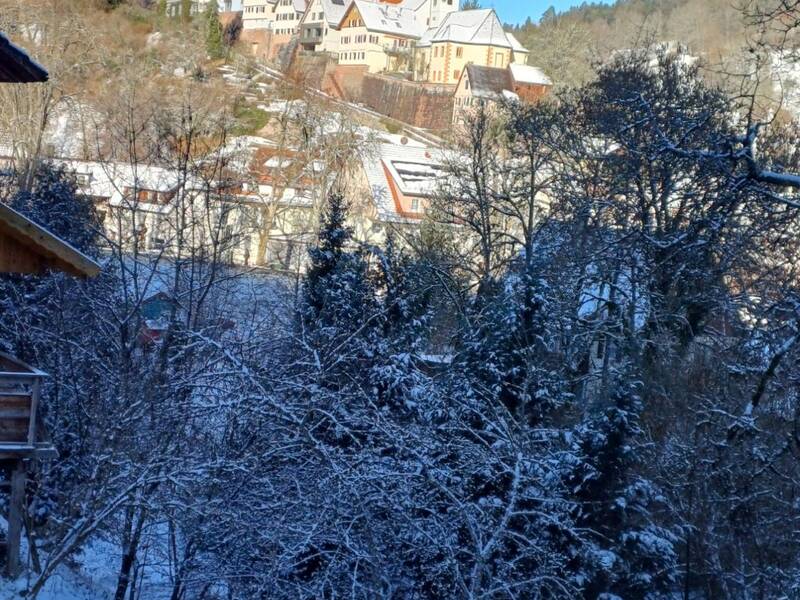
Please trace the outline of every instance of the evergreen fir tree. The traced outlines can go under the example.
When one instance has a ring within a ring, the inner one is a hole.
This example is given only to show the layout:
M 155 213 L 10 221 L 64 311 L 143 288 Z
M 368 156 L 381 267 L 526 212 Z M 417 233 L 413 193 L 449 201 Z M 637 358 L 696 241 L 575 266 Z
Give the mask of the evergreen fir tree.
M 504 278 L 487 286 L 472 311 L 473 326 L 465 345 L 466 372 L 472 380 L 471 386 L 491 402 L 498 402 L 514 415 L 532 425 L 538 423 L 546 413 L 561 402 L 563 378 L 550 368 L 546 322 L 547 307 L 546 284 L 531 273 L 522 272 L 519 268 L 509 272 Z
M 407 409 L 414 409 L 419 406 L 425 379 L 416 365 L 419 355 L 424 351 L 430 320 L 430 286 L 420 265 L 396 248 L 394 238 L 390 236 L 384 251 L 379 253 L 380 263 L 380 275 L 374 285 L 382 291 L 380 305 L 382 329 L 376 337 L 376 351 L 370 379 L 378 405 Z
M 328 198 L 328 204 L 322 217 L 320 231 L 318 237 L 318 244 L 309 250 L 310 265 L 304 282 L 303 305 L 303 317 L 309 324 L 320 317 L 326 307 L 329 280 L 337 270 L 345 252 L 345 246 L 352 238 L 352 229 L 346 225 L 347 213 L 347 207 L 343 195 L 336 193 L 331 193 Z
M 192 0 L 181 0 L 180 8 L 181 20 L 184 22 L 189 22 L 191 19 L 191 14 Z
M 654 484 L 635 473 L 644 463 L 644 449 L 639 440 L 643 434 L 638 424 L 640 401 L 632 386 L 620 384 L 614 393 L 609 407 L 599 416 L 591 417 L 579 427 L 573 443 L 572 452 L 575 462 L 569 472 L 566 482 L 575 503 L 574 517 L 577 526 L 589 532 L 589 543 L 576 552 L 574 567 L 587 600 L 622 598 L 628 600 L 656 598 L 669 590 L 677 574 L 674 544 L 677 538 L 669 530 L 654 524 L 650 511 L 662 499 Z
M 216 0 L 210 0 L 207 6 L 205 15 L 206 29 L 206 45 L 209 56 L 213 59 L 217 59 L 224 56 L 223 28 L 219 20 L 218 7 Z

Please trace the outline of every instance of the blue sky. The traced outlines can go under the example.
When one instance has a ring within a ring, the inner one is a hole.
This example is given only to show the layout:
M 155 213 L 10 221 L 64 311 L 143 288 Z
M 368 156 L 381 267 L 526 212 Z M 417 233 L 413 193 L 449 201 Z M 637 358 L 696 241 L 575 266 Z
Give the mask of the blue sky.
M 573 6 L 582 4 L 585 0 L 484 0 L 480 3 L 485 7 L 494 7 L 502 21 L 506 23 L 517 23 L 524 22 L 529 15 L 534 21 L 538 20 L 541 16 L 550 6 L 554 6 L 556 10 L 560 12 Z M 607 3 L 611 0 L 601 0 Z

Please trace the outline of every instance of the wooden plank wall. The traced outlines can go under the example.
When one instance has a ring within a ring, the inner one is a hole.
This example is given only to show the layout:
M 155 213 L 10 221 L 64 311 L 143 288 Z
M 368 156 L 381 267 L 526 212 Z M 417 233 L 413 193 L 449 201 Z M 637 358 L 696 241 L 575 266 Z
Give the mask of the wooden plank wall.
M 30 442 L 29 438 L 31 415 L 31 408 L 32 400 L 31 396 L 23 395 L 0 395 L 0 444 L 6 443 L 19 444 L 26 444 Z
M 41 273 L 45 271 L 48 265 L 41 255 L 36 254 L 0 229 L 0 272 L 13 273 Z

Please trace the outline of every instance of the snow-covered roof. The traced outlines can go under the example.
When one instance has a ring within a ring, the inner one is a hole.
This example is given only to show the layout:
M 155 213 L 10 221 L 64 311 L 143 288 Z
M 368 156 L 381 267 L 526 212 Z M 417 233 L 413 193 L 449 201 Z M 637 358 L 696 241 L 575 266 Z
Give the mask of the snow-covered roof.
M 551 79 L 540 69 L 533 66 L 511 63 L 509 67 L 512 76 L 515 82 L 525 84 L 553 85 Z
M 293 0 L 293 7 L 295 11 L 296 12 L 301 13 L 305 12 L 307 7 L 307 3 L 306 0 Z
M 519 54 L 528 54 L 531 52 L 522 45 L 512 33 L 506 32 L 505 34 L 508 40 L 511 45 L 513 52 Z
M 154 192 L 163 193 L 176 192 L 179 188 L 186 191 L 202 189 L 203 183 L 200 179 L 189 175 L 184 184 L 183 177 L 180 171 L 157 166 L 116 162 L 102 162 L 60 159 L 51 161 L 52 163 L 75 175 L 80 192 L 93 197 L 107 199 L 111 206 L 129 207 L 130 203 L 129 191 L 134 188 L 140 192 Z M 137 210 L 167 214 L 173 210 L 174 202 L 164 203 L 162 196 L 157 202 L 136 201 Z
M 391 144 L 378 144 L 376 150 L 361 158 L 372 197 L 377 210 L 379 219 L 385 221 L 403 222 L 409 220 L 400 213 L 392 191 L 392 185 L 405 196 L 420 197 L 430 197 L 445 174 L 443 166 L 446 162 L 444 153 L 440 150 L 425 147 Z
M 433 27 L 426 30 L 421 37 L 416 43 L 416 48 L 426 47 L 430 46 L 432 39 L 437 32 L 439 28 Z
M 418 39 L 423 35 L 424 29 L 418 23 L 413 9 L 397 5 L 380 4 L 367 0 L 353 0 L 352 4 L 358 11 L 367 30 Z
M 150 165 L 133 165 L 129 163 L 117 162 L 103 162 L 68 160 L 53 161 L 68 171 L 80 176 L 85 176 L 87 191 L 91 189 L 91 196 L 110 197 L 116 191 L 125 188 L 134 188 L 162 192 L 172 191 L 181 184 L 181 173 L 176 170 Z M 197 187 L 200 183 L 190 179 L 187 183 L 187 187 Z
M 430 0 L 403 0 L 397 5 L 416 11 L 426 6 Z
M 338 28 L 339 25 L 349 5 L 345 0 L 321 0 L 322 10 L 325 19 L 330 27 Z
M 431 37 L 431 42 L 449 42 L 480 45 L 489 45 L 508 48 L 514 48 L 503 29 L 502 25 L 493 9 L 479 9 L 453 12 L 446 15 L 440 26 Z

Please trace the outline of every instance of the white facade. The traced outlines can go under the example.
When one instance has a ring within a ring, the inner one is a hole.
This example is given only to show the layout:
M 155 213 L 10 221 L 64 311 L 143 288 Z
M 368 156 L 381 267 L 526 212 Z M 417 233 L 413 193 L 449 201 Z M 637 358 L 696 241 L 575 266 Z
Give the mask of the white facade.
M 190 5 L 190 12 L 192 16 L 203 13 L 206 9 L 210 0 L 191 0 Z M 182 0 L 168 0 L 167 5 L 167 15 L 173 17 L 181 16 L 182 4 Z M 218 2 L 218 8 L 222 11 L 222 2 Z
M 341 21 L 353 0 L 311 0 L 300 24 L 300 42 L 306 50 L 335 53 L 339 54 L 342 50 L 340 45 L 341 35 L 339 29 Z M 413 15 L 412 23 L 400 30 L 390 32 L 400 37 L 419 39 L 420 32 L 433 27 L 438 27 L 448 14 L 458 11 L 459 0 L 405 0 L 388 2 L 384 0 L 366 0 L 370 4 L 378 4 L 392 12 Z M 377 31 L 380 27 L 374 26 L 372 30 Z
M 459 10 L 459 0 L 405 0 L 401 5 L 414 9 L 418 16 L 417 19 L 419 25 L 426 28 L 438 27 L 447 15 L 451 13 Z
M 305 12 L 306 4 L 305 0 L 242 0 L 242 21 L 244 30 L 254 30 L 267 29 L 278 35 L 292 35 L 297 32 L 297 28 L 302 17 Z
M 311 51 L 336 53 L 339 49 L 339 24 L 349 4 L 343 0 L 338 1 L 330 0 L 311 0 L 300 22 L 300 42 L 304 49 Z

